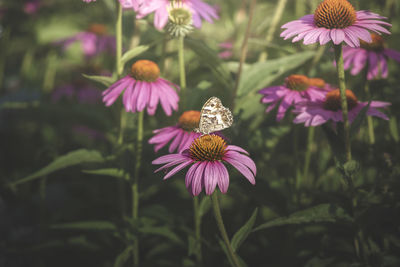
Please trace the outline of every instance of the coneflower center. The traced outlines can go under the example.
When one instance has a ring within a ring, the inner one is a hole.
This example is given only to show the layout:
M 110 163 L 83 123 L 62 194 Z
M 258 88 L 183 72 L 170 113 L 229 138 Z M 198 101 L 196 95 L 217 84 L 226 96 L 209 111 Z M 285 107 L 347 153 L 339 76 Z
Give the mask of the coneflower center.
M 94 23 L 95 24 L 91 24 L 88 28 L 88 31 L 95 34 L 100 35 L 105 35 L 107 33 L 107 29 L 105 25 L 104 24 L 100 24 Z
M 327 93 L 323 106 L 324 109 L 333 111 L 337 111 L 341 109 L 341 102 L 340 91 L 338 88 Z M 357 106 L 358 102 L 357 98 L 351 90 L 346 89 L 346 96 L 348 108 L 348 110 L 350 110 Z
M 320 88 L 324 88 L 325 86 L 325 81 L 323 79 L 317 78 L 309 78 L 309 84 L 310 86 L 314 86 Z
M 329 29 L 342 29 L 350 26 L 354 24 L 356 20 L 356 12 L 354 8 L 348 1 L 344 0 L 326 0 L 319 4 L 314 13 L 314 20 L 315 24 L 319 27 L 323 27 Z
M 222 160 L 226 152 L 226 147 L 227 147 L 226 143 L 222 137 L 215 135 L 203 135 L 193 141 L 190 147 L 189 152 L 192 159 L 196 161 L 217 161 Z
M 160 70 L 157 64 L 152 61 L 148 60 L 138 60 L 132 65 L 131 70 L 131 76 L 137 80 L 142 81 L 152 82 L 156 81 L 159 77 L 160 73 Z
M 309 78 L 303 75 L 294 74 L 289 76 L 285 79 L 285 85 L 292 90 L 298 91 L 302 91 L 307 90 L 307 89 L 310 85 L 309 82 Z
M 181 127 L 182 128 L 187 131 L 193 131 L 194 129 L 199 127 L 200 117 L 200 112 L 198 111 L 192 110 L 188 110 L 190 111 L 186 111 L 180 116 L 179 120 L 179 124 Z
M 371 36 L 372 42 L 370 43 L 368 43 L 362 40 L 360 40 L 360 46 L 365 49 L 367 50 L 379 52 L 384 50 L 385 41 L 384 40 L 380 35 L 372 33 Z

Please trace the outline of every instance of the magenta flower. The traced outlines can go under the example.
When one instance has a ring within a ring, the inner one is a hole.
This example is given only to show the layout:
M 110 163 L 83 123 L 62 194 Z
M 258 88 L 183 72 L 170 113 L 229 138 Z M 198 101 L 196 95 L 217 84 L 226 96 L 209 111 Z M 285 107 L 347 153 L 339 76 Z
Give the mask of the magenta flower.
M 259 91 L 260 94 L 265 95 L 261 98 L 261 102 L 269 105 L 266 110 L 267 113 L 274 109 L 278 103 L 280 103 L 277 114 L 277 122 L 283 119 L 288 109 L 298 103 L 302 102 L 306 100 L 313 100 L 319 97 L 325 96 L 326 91 L 331 89 L 330 85 L 326 84 L 322 79 L 314 78 L 309 78 L 303 75 L 293 74 L 295 75 L 291 75 L 285 79 L 285 85 L 281 86 L 274 86 L 266 88 Z
M 187 166 L 192 165 L 187 172 L 185 180 L 186 187 L 192 196 L 198 196 L 204 187 L 207 195 L 211 195 L 214 191 L 217 185 L 222 193 L 226 193 L 229 186 L 229 174 L 223 162 L 228 163 L 235 167 L 251 184 L 255 185 L 256 165 L 248 156 L 248 152 L 237 146 L 231 145 L 227 146 L 223 138 L 219 136 L 211 134 L 212 135 L 204 135 L 194 140 L 190 148 L 179 154 L 171 154 L 159 157 L 151 163 L 154 164 L 166 164 L 155 171 L 165 170 L 173 166 L 177 165 L 165 175 L 164 180 L 169 178 Z
M 140 19 L 144 17 L 153 12 L 155 12 L 154 19 L 154 24 L 157 29 L 162 29 L 167 24 L 168 20 L 168 9 L 171 5 L 171 0 L 145 0 L 138 10 L 137 18 Z M 219 18 L 216 9 L 210 5 L 200 0 L 182 0 L 178 2 L 184 5 L 183 6 L 188 8 L 192 13 L 193 25 L 198 28 L 200 28 L 202 24 L 202 18 L 210 23 L 213 23 L 213 20 Z
M 146 0 L 119 0 L 119 1 L 121 5 L 124 9 L 128 9 L 132 8 L 135 12 L 139 10 L 139 8 L 143 3 Z
M 319 42 L 322 46 L 330 41 L 337 45 L 343 42 L 352 47 L 360 47 L 360 39 L 366 42 L 372 42 L 369 30 L 377 33 L 381 33 L 391 34 L 388 30 L 380 25 L 392 26 L 388 23 L 380 20 L 386 18 L 368 11 L 355 11 L 354 7 L 346 0 L 324 0 L 317 8 L 313 14 L 303 16 L 298 20 L 292 21 L 283 25 L 282 28 L 287 29 L 282 32 L 280 36 L 286 39 L 296 36 L 291 42 L 296 42 L 304 39 L 303 43 L 307 45 Z
M 232 57 L 233 53 L 233 43 L 228 41 L 226 42 L 220 43 L 218 46 L 224 50 L 219 53 L 218 52 L 218 57 L 222 59 L 227 59 Z
M 198 127 L 200 119 L 200 111 L 189 110 L 191 111 L 186 111 L 180 116 L 179 121 L 177 125 L 154 130 L 153 133 L 155 134 L 148 142 L 155 145 L 154 150 L 156 152 L 166 145 L 172 140 L 168 150 L 170 154 L 176 150 L 180 153 L 184 150 L 189 148 L 193 141 L 201 135 L 200 133 L 193 132 L 194 129 Z
M 105 25 L 99 24 L 92 24 L 87 31 L 80 32 L 73 36 L 56 42 L 56 44 L 61 45 L 64 50 L 77 41 L 81 42 L 83 52 L 86 57 L 92 57 L 96 56 L 102 52 L 107 51 L 110 53 L 114 53 L 115 49 L 115 37 L 107 34 L 107 31 Z
M 301 103 L 298 104 L 293 112 L 298 114 L 293 123 L 304 123 L 305 127 L 313 126 L 317 126 L 325 123 L 330 120 L 336 123 L 337 122 L 343 121 L 341 107 L 340 92 L 338 88 L 327 93 L 325 97 Z M 346 95 L 349 113 L 348 114 L 350 123 L 354 120 L 362 109 L 363 108 L 368 105 L 368 102 L 359 102 L 357 98 L 351 90 L 346 90 Z M 392 104 L 387 102 L 377 101 L 371 101 L 371 102 L 366 114 L 370 116 L 375 116 L 387 120 L 389 118 L 384 114 L 376 108 L 385 108 Z
M 371 34 L 372 43 L 367 43 L 363 41 L 360 42 L 361 46 L 360 48 L 353 48 L 347 46 L 343 47 L 343 52 L 344 68 L 347 69 L 351 68 L 351 74 L 356 75 L 363 69 L 368 65 L 367 77 L 368 81 L 378 77 L 387 78 L 388 72 L 387 59 L 391 58 L 399 62 L 400 62 L 400 52 L 395 50 L 386 48 L 385 43 L 382 37 L 376 34 Z
M 40 0 L 28 0 L 30 1 L 26 1 L 24 5 L 24 12 L 27 14 L 33 15 L 33 14 L 37 13 L 41 5 Z
M 83 0 L 83 2 L 90 3 L 91 2 L 95 2 L 97 0 Z
M 149 115 L 154 115 L 156 111 L 158 103 L 160 102 L 163 109 L 167 116 L 171 115 L 173 110 L 178 110 L 178 105 L 179 97 L 173 87 L 179 89 L 178 86 L 164 79 L 159 77 L 160 71 L 156 63 L 148 60 L 139 60 L 132 65 L 131 74 L 126 76 L 110 86 L 108 89 L 103 92 L 103 102 L 108 106 L 112 105 L 123 91 L 125 90 L 123 97 L 123 103 L 127 112 L 139 112 L 143 110 L 147 107 L 147 111 Z

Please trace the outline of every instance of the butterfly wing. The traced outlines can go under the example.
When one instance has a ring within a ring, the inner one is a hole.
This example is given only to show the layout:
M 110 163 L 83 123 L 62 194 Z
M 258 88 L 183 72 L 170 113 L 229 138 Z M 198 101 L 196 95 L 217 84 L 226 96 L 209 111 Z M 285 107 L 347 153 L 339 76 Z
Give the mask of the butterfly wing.
M 231 111 L 227 108 L 223 106 L 221 100 L 216 97 L 212 97 L 206 101 L 202 108 L 201 113 L 199 127 L 199 131 L 204 134 L 208 134 L 213 132 L 222 130 L 231 126 L 233 122 L 233 117 Z

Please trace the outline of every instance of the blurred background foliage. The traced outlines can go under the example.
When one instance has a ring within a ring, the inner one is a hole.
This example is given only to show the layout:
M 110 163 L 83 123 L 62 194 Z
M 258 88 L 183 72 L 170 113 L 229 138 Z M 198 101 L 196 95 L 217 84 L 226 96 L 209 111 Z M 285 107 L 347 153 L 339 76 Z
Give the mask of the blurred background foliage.
M 140 239 L 141 266 L 196 266 L 193 251 L 193 220 L 191 196 L 186 191 L 182 173 L 167 181 L 162 181 L 162 174 L 153 174 L 152 160 L 168 152 L 165 148 L 156 154 L 146 141 L 152 136 L 152 130 L 175 124 L 180 113 L 167 117 L 161 112 L 145 119 L 145 138 L 140 185 L 140 222 L 127 219 L 130 208 L 130 189 L 122 171 L 133 169 L 133 145 L 122 147 L 116 145 L 119 123 L 119 105 L 107 108 L 102 104 L 100 94 L 107 86 L 86 79 L 81 75 L 111 75 L 114 68 L 114 53 L 104 53 L 94 58 L 85 58 L 78 42 L 64 51 L 55 42 L 85 30 L 93 23 L 105 24 L 110 35 L 114 33 L 115 9 L 113 0 L 102 0 L 89 4 L 76 0 L 41 0 L 37 11 L 27 13 L 24 0 L 0 0 L 0 266 L 10 267 L 29 266 L 127 266 L 131 263 L 128 254 L 132 239 L 136 237 Z M 353 210 L 331 147 L 322 127 L 316 127 L 308 176 L 302 176 L 307 145 L 307 128 L 290 123 L 293 117 L 287 116 L 280 124 L 275 121 L 276 110 L 266 114 L 257 91 L 267 86 L 283 84 L 285 76 L 296 73 L 324 78 L 328 83 L 337 84 L 331 47 L 306 46 L 279 38 L 281 24 L 312 12 L 320 1 L 314 0 L 258 0 L 250 35 L 247 59 L 236 99 L 234 125 L 224 133 L 231 142 L 248 150 L 258 169 L 255 188 L 243 179 L 239 173 L 231 169 L 231 184 L 228 194 L 221 196 L 224 220 L 230 237 L 243 226 L 258 207 L 258 216 L 254 218 L 252 231 L 237 252 L 248 266 L 400 266 L 400 152 L 398 126 L 400 115 L 400 65 L 389 60 L 389 78 L 371 81 L 372 99 L 392 102 L 389 111 L 390 121 L 374 120 L 376 144 L 369 145 L 365 121 L 353 141 L 353 154 L 360 167 L 355 176 L 357 210 Z M 229 107 L 247 21 L 249 0 L 217 0 L 221 18 L 213 24 L 206 23 L 186 39 L 186 66 L 189 92 L 188 107 L 199 110 L 206 99 L 214 95 L 220 97 Z M 137 58 L 150 59 L 160 64 L 163 76 L 174 82 L 179 80 L 176 40 L 168 40 L 163 33 L 154 29 L 151 16 L 135 22 L 134 12 L 126 10 L 123 18 L 125 51 L 140 45 L 150 45 L 146 51 L 128 62 L 127 67 Z M 201 194 L 203 215 L 202 226 L 204 266 L 229 266 L 220 244 L 207 196 Z M 369 9 L 389 18 L 392 34 L 385 37 L 390 48 L 400 49 L 400 3 L 395 0 L 369 0 L 365 1 L 350 1 L 358 9 Z M 363 80 L 347 73 L 347 86 L 355 91 L 359 99 L 367 100 L 362 89 Z M 217 56 L 223 49 L 217 45 L 225 41 L 233 42 L 232 55 L 224 60 Z M 129 115 L 129 128 L 125 135 L 128 141 L 135 140 L 136 115 Z M 354 244 L 354 235 L 362 237 L 358 254 Z M 283 14 L 275 15 L 280 4 Z

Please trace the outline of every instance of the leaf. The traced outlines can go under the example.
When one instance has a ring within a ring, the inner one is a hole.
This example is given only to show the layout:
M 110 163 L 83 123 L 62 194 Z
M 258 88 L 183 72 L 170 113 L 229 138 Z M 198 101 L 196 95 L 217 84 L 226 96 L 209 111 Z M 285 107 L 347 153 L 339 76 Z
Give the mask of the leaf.
M 352 222 L 353 218 L 348 215 L 343 208 L 335 205 L 329 204 L 322 204 L 300 211 L 296 212 L 289 216 L 285 217 L 281 217 L 268 222 L 261 225 L 255 228 L 253 232 L 260 230 L 278 226 L 299 224 L 316 223 L 332 223 L 341 221 L 346 222 Z
M 167 227 L 165 226 L 161 227 L 143 227 L 139 228 L 139 232 L 147 234 L 151 234 L 156 235 L 163 236 L 177 243 L 182 244 L 184 243 L 180 238 Z
M 28 182 L 49 174 L 58 170 L 63 169 L 67 167 L 76 165 L 84 163 L 96 163 L 105 161 L 100 152 L 94 150 L 78 149 L 80 150 L 73 151 L 63 156 L 58 157 L 51 163 L 45 167 L 38 171 L 33 174 L 21 179 L 10 184 L 10 186 L 15 186 L 23 183 Z
M 116 258 L 113 266 L 116 267 L 123 267 L 128 260 L 132 254 L 131 252 L 133 251 L 133 246 L 129 246 L 125 248 Z
M 228 250 L 224 242 L 220 239 L 219 238 L 219 243 L 222 249 L 225 253 L 229 261 L 231 266 L 236 266 L 238 265 L 234 263 L 232 258 L 228 251 Z M 236 256 L 239 262 L 240 267 L 247 267 L 247 265 L 239 255 L 235 253 Z
M 84 77 L 88 79 L 102 84 L 108 87 L 114 83 L 115 82 L 115 78 L 107 76 L 94 76 L 90 75 L 82 74 Z
M 362 108 L 355 119 L 352 123 L 350 127 L 350 138 L 352 138 L 356 135 L 360 128 L 362 123 L 366 117 L 367 116 L 367 112 L 370 106 L 371 100 L 370 100 L 366 106 Z
M 238 96 L 242 96 L 251 92 L 257 91 L 268 85 L 284 73 L 300 66 L 315 55 L 315 51 L 306 51 L 275 59 L 269 60 L 265 62 L 256 63 L 244 70 L 242 76 L 239 88 L 237 94 Z
M 120 169 L 112 168 L 106 168 L 106 169 L 88 170 L 83 170 L 84 173 L 92 174 L 97 175 L 102 175 L 114 177 L 116 178 L 129 179 L 128 175 L 124 173 L 124 171 Z
M 140 45 L 142 46 L 138 46 L 126 52 L 122 55 L 121 61 L 123 66 L 130 60 L 139 55 L 143 53 L 149 49 L 151 47 L 148 45 Z
M 81 222 L 76 222 L 61 224 L 52 225 L 51 227 L 52 229 L 73 230 L 101 230 L 116 231 L 117 227 L 112 223 L 108 221 L 79 221 Z
M 236 252 L 239 248 L 240 246 L 246 239 L 251 232 L 254 224 L 256 220 L 258 212 L 258 208 L 256 208 L 253 212 L 251 216 L 247 222 L 235 233 L 231 241 L 231 245 L 234 251 Z
M 217 80 L 227 88 L 225 89 L 231 90 L 233 87 L 232 79 L 228 70 L 226 66 L 222 60 L 220 60 L 216 52 L 209 47 L 202 41 L 196 40 L 189 38 L 185 38 L 185 44 L 189 47 L 195 52 L 202 62 L 206 64 L 210 68 L 214 75 Z
M 396 143 L 399 142 L 400 138 L 399 137 L 399 133 L 397 124 L 397 120 L 395 116 L 391 116 L 390 120 L 389 121 L 389 126 L 390 132 L 392 137 Z

